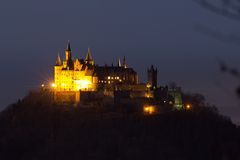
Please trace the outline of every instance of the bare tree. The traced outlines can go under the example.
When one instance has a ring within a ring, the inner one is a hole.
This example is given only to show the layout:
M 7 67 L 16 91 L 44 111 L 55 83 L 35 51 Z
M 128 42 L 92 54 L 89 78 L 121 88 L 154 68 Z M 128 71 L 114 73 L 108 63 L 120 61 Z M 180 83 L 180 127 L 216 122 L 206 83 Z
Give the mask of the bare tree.
M 218 15 L 231 19 L 238 21 L 240 21 L 240 0 L 192 0 L 197 3 L 204 8 Z M 202 33 L 210 36 L 216 39 L 237 44 L 239 45 L 240 43 L 240 36 L 234 33 L 228 34 L 230 33 L 223 33 L 205 26 L 206 25 L 195 25 L 195 30 Z M 219 63 L 220 68 L 221 72 L 226 73 L 227 73 L 240 80 L 240 73 L 238 69 L 227 66 L 224 61 L 220 60 Z M 240 99 L 240 85 L 236 88 L 236 92 Z
M 216 13 L 217 14 L 233 19 L 238 20 L 240 20 L 240 0 L 192 0 L 199 4 L 203 7 L 211 11 Z
M 193 1 L 201 6 L 207 10 L 208 10 L 218 15 L 223 16 L 227 18 L 232 19 L 238 21 L 240 21 L 240 0 L 193 0 Z M 234 33 L 224 33 L 220 31 L 217 31 L 216 26 L 214 29 L 208 26 L 199 24 L 196 24 L 194 27 L 195 30 L 199 32 L 207 35 L 216 39 L 226 42 L 234 43 L 239 45 L 240 43 L 240 37 L 238 34 Z

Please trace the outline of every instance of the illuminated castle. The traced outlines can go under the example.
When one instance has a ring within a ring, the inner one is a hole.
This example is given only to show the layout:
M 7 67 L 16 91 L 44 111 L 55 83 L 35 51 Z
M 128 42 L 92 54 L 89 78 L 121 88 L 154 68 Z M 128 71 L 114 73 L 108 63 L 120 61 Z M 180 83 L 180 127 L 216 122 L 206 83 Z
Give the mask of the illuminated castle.
M 54 69 L 54 82 L 52 85 L 55 91 L 95 91 L 99 89 L 107 89 L 114 90 L 116 85 L 134 85 L 138 84 L 138 77 L 137 73 L 131 68 L 127 67 L 125 56 L 123 60 L 123 64 L 122 65 L 119 58 L 117 66 L 106 66 L 108 65 L 102 66 L 94 65 L 94 61 L 91 55 L 90 49 L 89 48 L 85 59 L 73 59 L 71 49 L 69 41 L 65 53 L 65 60 L 62 61 L 59 55 L 58 55 Z
M 174 90 L 169 90 L 168 87 L 159 87 L 157 83 L 157 70 L 152 65 L 147 71 L 147 79 L 148 79 L 146 83 L 139 83 L 138 76 L 137 72 L 134 69 L 127 66 L 126 59 L 124 56 L 122 64 L 119 58 L 116 66 L 112 65 L 108 65 L 100 66 L 95 64 L 93 59 L 91 55 L 90 49 L 88 49 L 85 59 L 79 59 L 77 58 L 73 59 L 71 49 L 69 41 L 65 53 L 65 59 L 61 61 L 60 55 L 58 55 L 54 69 L 54 82 L 51 87 L 53 88 L 54 96 L 55 101 L 62 103 L 68 102 L 79 103 L 80 99 L 84 102 L 84 96 L 97 95 L 96 97 L 102 97 L 101 100 L 102 101 L 104 97 L 109 97 L 114 98 L 114 102 L 119 102 L 120 97 L 127 97 L 131 99 L 143 98 L 156 100 L 159 103 L 165 104 L 166 103 L 172 104 L 178 108 L 182 106 L 180 90 L 175 88 Z M 86 102 L 92 102 L 92 98 L 90 101 L 89 98 Z
M 80 91 L 78 90 L 85 91 L 95 91 L 97 86 L 98 78 L 97 78 L 95 73 L 94 72 L 94 61 L 92 57 L 89 48 L 85 59 L 79 59 L 77 58 L 73 60 L 72 55 L 70 44 L 71 43 L 68 43 L 67 48 L 65 52 L 65 60 L 62 61 L 59 55 L 58 55 L 55 66 L 54 67 L 54 84 L 52 84 L 56 91 Z

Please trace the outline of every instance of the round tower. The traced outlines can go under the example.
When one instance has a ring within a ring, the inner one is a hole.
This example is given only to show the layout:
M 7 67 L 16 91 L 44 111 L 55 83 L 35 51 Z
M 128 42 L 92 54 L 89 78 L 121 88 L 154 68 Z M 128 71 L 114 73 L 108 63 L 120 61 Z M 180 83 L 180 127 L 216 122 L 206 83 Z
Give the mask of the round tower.
M 59 53 L 58 55 L 55 66 L 54 67 L 54 82 L 56 86 L 56 87 L 60 87 L 59 83 L 60 85 L 60 80 L 62 68 L 62 63 Z

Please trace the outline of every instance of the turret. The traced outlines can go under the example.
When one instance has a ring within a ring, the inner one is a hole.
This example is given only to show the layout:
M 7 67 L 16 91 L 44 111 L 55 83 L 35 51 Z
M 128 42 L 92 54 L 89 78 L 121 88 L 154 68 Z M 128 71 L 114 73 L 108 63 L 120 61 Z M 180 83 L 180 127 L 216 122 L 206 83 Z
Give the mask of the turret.
M 62 62 L 59 54 L 58 54 L 55 66 L 62 66 Z
M 70 42 L 69 40 L 67 46 L 65 53 L 66 55 L 66 61 L 69 61 L 67 60 L 72 59 L 71 51 Z
M 61 76 L 62 66 L 63 68 L 62 63 L 62 62 L 59 54 L 58 54 L 55 66 L 54 67 L 54 82 L 55 84 L 59 84 L 59 77 Z
M 87 64 L 94 65 L 94 61 L 91 55 L 91 52 L 89 47 L 88 50 L 85 60 L 86 65 Z
M 71 49 L 70 45 L 70 41 L 68 41 L 67 47 L 65 52 L 66 56 L 66 61 L 67 65 L 66 66 L 69 70 L 73 70 L 74 68 L 74 64 L 73 63 Z
M 126 68 L 127 68 L 126 59 L 124 55 L 123 62 L 123 67 Z
M 119 57 L 117 64 L 117 67 L 121 67 L 121 62 Z

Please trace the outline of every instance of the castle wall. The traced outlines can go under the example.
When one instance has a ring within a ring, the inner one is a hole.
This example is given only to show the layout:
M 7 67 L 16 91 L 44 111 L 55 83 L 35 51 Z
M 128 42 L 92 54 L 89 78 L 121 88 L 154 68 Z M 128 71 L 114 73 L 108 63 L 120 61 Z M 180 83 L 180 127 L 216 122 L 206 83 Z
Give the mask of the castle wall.
M 67 104 L 71 103 L 74 104 L 78 104 L 80 101 L 80 92 L 70 91 L 54 91 L 54 101 L 60 104 Z

